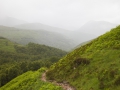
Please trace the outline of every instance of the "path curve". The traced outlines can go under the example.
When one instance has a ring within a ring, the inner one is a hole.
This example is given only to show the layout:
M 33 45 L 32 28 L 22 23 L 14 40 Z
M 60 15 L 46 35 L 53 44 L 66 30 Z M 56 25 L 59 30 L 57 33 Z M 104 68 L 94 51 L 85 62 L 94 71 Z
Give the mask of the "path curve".
M 55 81 L 47 81 L 50 82 L 57 85 L 57 86 L 61 86 L 64 90 L 77 90 L 69 85 L 70 84 L 64 83 L 59 83 Z M 45 71 L 42 75 L 41 80 L 45 82 L 47 82 L 46 77 L 46 73 Z

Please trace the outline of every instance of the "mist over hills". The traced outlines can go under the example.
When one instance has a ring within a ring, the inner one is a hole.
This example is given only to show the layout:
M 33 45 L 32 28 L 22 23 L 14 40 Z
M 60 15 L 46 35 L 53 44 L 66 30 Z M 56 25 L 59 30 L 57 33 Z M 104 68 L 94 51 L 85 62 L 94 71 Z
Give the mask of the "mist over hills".
M 118 25 L 116 24 L 111 23 L 104 21 L 91 21 L 87 23 L 82 26 L 81 26 L 79 30 L 76 30 L 72 31 L 60 28 L 47 25 L 46 25 L 39 23 L 28 23 L 15 26 L 17 28 L 24 29 L 39 30 L 41 29 L 51 31 L 60 33 L 70 38 L 75 40 L 76 41 L 80 40 L 80 38 L 82 38 L 81 41 L 82 42 L 92 39 L 106 32 L 107 31 L 111 30 L 110 29 L 115 27 L 116 26 Z
M 71 32 L 70 36 L 75 37 L 73 38 L 77 41 L 81 40 L 81 43 L 91 40 L 105 33 L 106 32 L 110 31 L 110 30 L 118 25 L 119 24 L 116 24 L 104 21 L 90 21 L 88 22 L 82 26 L 81 25 L 80 29 L 76 30 L 72 32 Z
M 79 31 L 72 31 L 68 33 L 67 32 L 67 36 L 72 39 L 76 41 L 77 45 L 84 42 L 88 41 L 97 37 L 97 35 L 86 33 Z
M 26 21 L 17 19 L 15 18 L 9 17 L 5 17 L 7 18 L 0 19 L 0 25 L 12 27 L 16 25 L 18 25 L 22 24 L 27 23 Z
M 69 32 L 69 30 L 64 29 L 60 28 L 47 25 L 40 23 L 24 23 L 26 24 L 22 24 L 14 26 L 16 28 L 22 29 L 33 30 L 44 30 L 49 31 L 62 33 Z
M 77 30 L 78 32 L 81 31 L 82 32 L 91 34 L 99 36 L 105 33 L 111 29 L 117 26 L 119 24 L 116 24 L 104 21 L 90 21 L 88 22 L 82 26 L 81 26 L 79 30 Z
M 70 42 L 72 41 L 62 35 L 59 34 L 54 32 L 51 32 L 43 30 L 39 30 L 33 31 L 35 30 L 30 30 L 18 29 L 11 27 L 0 26 L 0 36 L 2 36 L 11 40 L 12 41 L 22 44 L 26 44 L 30 42 L 36 43 L 43 44 L 54 47 L 59 48 L 63 50 L 69 51 L 67 50 L 69 50 L 75 46 L 74 42 Z
M 27 24 L 23 24 L 15 26 L 15 27 L 20 29 L 35 30 L 44 30 L 54 32 L 61 33 L 59 34 L 65 35 L 63 36 L 72 40 L 72 41 L 76 43 L 76 45 L 85 41 L 90 40 L 96 37 L 97 36 L 88 33 L 84 33 L 80 31 L 72 31 L 60 28 L 50 26 L 39 23 L 25 23 Z
M 71 50 L 75 47 L 81 43 L 88 41 L 95 38 L 100 35 L 114 27 L 118 25 L 116 24 L 115 24 L 103 21 L 91 21 L 87 23 L 82 26 L 81 26 L 79 30 L 76 30 L 72 31 L 56 27 L 47 25 L 40 23 L 28 23 L 24 21 L 8 17 L 10 18 L 3 19 L 0 24 L 0 25 L 4 25 L 4 26 L 0 26 L 0 35 L 18 43 L 22 44 L 26 44 L 30 42 L 39 43 L 39 44 L 43 44 L 58 48 L 69 51 L 70 50 Z M 5 26 L 9 26 L 7 27 L 3 27 Z

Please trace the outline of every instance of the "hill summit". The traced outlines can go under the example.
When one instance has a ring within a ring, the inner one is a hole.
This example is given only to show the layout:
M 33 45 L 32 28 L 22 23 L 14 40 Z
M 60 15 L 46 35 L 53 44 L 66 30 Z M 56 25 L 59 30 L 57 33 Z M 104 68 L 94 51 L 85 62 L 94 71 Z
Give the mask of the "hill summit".
M 65 56 L 65 57 L 59 60 L 59 62 L 51 66 L 51 67 L 47 73 L 47 78 L 51 80 L 55 80 L 59 82 L 65 82 L 65 81 L 69 83 L 73 86 L 78 90 L 116 90 L 120 90 L 120 26 L 117 26 L 117 27 L 93 40 L 87 44 L 78 48 Z

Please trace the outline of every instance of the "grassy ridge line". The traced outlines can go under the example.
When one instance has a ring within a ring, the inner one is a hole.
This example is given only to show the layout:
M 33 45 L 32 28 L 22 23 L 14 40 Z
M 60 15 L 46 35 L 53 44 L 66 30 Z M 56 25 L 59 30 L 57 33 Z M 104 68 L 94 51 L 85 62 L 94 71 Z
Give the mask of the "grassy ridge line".
M 52 90 L 62 90 L 62 88 L 54 85 L 50 83 L 41 81 L 41 79 L 40 79 L 43 72 L 45 72 L 46 69 L 44 68 L 39 69 L 38 71 L 34 71 L 33 73 L 33 71 L 29 71 L 17 77 L 2 87 L 1 86 L 0 90 L 49 90 L 47 89 Z

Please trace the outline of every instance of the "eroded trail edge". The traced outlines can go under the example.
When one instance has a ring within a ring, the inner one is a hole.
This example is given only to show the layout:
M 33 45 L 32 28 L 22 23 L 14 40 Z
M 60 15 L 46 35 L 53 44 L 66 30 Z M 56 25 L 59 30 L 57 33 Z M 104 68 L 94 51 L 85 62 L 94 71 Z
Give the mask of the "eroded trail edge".
M 45 82 L 50 82 L 58 86 L 60 86 L 65 90 L 77 90 L 71 86 L 67 83 L 59 83 L 55 81 L 47 81 L 46 78 L 46 73 L 45 71 L 42 75 L 41 80 Z

